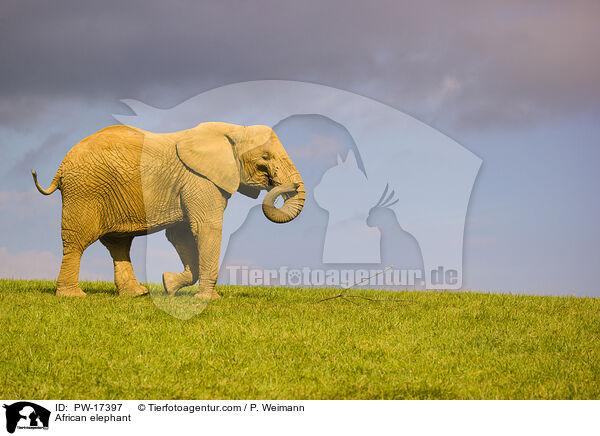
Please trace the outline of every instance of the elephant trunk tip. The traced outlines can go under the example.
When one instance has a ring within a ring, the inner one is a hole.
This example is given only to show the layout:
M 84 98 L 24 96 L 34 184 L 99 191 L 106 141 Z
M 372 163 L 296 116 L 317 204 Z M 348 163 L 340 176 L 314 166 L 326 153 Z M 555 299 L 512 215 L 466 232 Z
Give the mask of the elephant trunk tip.
M 305 197 L 305 191 L 303 183 L 299 182 L 293 182 L 273 187 L 265 197 L 262 206 L 264 215 L 271 221 L 275 223 L 286 223 L 297 217 L 300 213 L 304 205 Z M 276 208 L 274 204 L 276 199 L 280 196 L 283 196 L 285 200 L 281 208 Z

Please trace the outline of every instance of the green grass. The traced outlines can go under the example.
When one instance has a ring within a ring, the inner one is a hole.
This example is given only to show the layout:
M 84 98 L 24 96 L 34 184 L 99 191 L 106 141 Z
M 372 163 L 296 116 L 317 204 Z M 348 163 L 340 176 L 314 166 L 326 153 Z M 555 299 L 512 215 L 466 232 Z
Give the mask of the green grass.
M 0 280 L 0 397 L 6 399 L 228 399 L 237 398 L 284 399 L 600 399 L 600 299 L 443 292 L 410 292 L 354 291 L 369 296 L 412 299 L 412 304 L 360 301 L 360 307 L 339 299 L 315 304 L 317 299 L 336 294 L 336 290 L 318 289 L 221 287 L 222 299 L 195 308 L 198 314 L 189 320 L 178 319 L 157 308 L 157 304 L 172 304 L 171 311 L 186 317 L 185 308 L 198 301 L 186 295 L 164 300 L 158 285 L 151 285 L 156 297 L 126 298 L 117 296 L 113 283 L 82 283 L 87 299 L 55 298 L 55 281 Z

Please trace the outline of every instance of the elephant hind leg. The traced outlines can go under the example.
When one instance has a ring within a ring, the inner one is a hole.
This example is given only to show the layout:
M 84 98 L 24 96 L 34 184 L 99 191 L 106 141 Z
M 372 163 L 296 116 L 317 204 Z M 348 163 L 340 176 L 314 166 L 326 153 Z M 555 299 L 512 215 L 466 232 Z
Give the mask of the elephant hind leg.
M 104 236 L 100 238 L 101 243 L 106 246 L 110 253 L 113 260 L 115 282 L 118 291 L 120 295 L 135 296 L 140 296 L 148 293 L 148 290 L 139 283 L 135 277 L 130 257 L 130 250 L 133 237 L 124 237 L 120 238 Z
M 194 237 L 187 223 L 183 223 L 166 229 L 166 235 L 167 238 L 175 248 L 183 264 L 184 268 L 182 272 L 177 274 L 169 272 L 163 273 L 163 285 L 167 294 L 173 294 L 183 287 L 193 285 L 198 279 L 198 260 L 197 245 Z
M 82 297 L 86 295 L 81 289 L 78 283 L 81 258 L 83 251 L 97 239 L 97 236 L 89 235 L 83 230 L 73 230 L 63 226 L 61 233 L 63 244 L 63 254 L 61 266 L 57 282 L 57 287 L 56 296 L 75 296 Z
M 56 296 L 71 296 L 82 297 L 86 295 L 79 286 L 78 281 L 79 272 L 82 253 L 75 250 L 69 250 L 68 252 L 64 252 L 63 254 L 61 266 L 57 282 L 57 287 Z

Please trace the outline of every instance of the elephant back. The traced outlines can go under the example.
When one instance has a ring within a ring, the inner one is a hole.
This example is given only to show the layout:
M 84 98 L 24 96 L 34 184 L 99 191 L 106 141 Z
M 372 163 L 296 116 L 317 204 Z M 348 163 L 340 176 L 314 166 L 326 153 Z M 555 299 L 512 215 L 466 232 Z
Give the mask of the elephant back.
M 78 143 L 67 153 L 59 170 L 60 172 L 63 201 L 70 202 L 80 202 L 85 198 L 86 203 L 101 204 L 106 204 L 107 208 L 114 207 L 124 199 L 141 198 L 140 162 L 143 148 L 149 132 L 127 126 L 111 126 L 89 136 Z

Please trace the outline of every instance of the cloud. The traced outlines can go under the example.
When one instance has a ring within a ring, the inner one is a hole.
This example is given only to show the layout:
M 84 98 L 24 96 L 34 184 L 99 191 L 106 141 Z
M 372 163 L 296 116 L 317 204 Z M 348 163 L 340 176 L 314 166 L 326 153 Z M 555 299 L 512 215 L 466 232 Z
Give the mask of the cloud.
M 55 279 L 58 273 L 60 266 L 60 260 L 52 253 L 47 251 L 39 252 L 33 250 L 16 253 L 11 253 L 4 247 L 0 247 L 0 277 L 7 278 L 38 279 Z
M 600 59 L 597 55 L 600 28 L 597 23 L 600 5 L 597 1 L 559 2 L 510 0 L 494 3 L 471 1 L 377 2 L 336 1 L 325 4 L 308 2 L 285 4 L 276 1 L 252 2 L 178 2 L 176 6 L 170 3 L 151 1 L 85 3 L 66 0 L 49 3 L 3 2 L 0 45 L 3 55 L 0 95 L 5 99 L 79 98 L 85 100 L 134 98 L 156 105 L 171 106 L 201 91 L 234 82 L 270 78 L 312 81 L 366 95 L 427 120 L 440 118 L 473 128 L 534 122 L 539 119 L 597 106 L 600 95 Z M 1 118 L 17 119 L 30 103 L 4 108 Z
M 10 171 L 10 176 L 20 175 L 28 172 L 34 168 L 38 168 L 44 164 L 49 160 L 53 159 L 59 150 L 59 147 L 64 147 L 65 141 L 67 134 L 64 132 L 52 133 L 38 146 L 24 153 L 24 154 L 20 161 L 15 164 Z
M 60 221 L 60 194 L 47 197 L 42 196 L 35 188 L 24 192 L 18 191 L 0 191 L 0 208 L 4 213 L 0 215 L 0 227 L 4 229 L 10 229 L 17 225 L 25 225 L 34 226 L 35 223 L 43 223 L 47 221 L 52 214 L 56 214 L 55 221 L 58 225 Z
M 59 272 L 61 261 L 55 254 L 48 251 L 38 251 L 32 250 L 16 252 L 11 252 L 5 247 L 0 247 L 0 277 L 4 278 L 27 279 L 48 279 L 55 280 Z M 97 272 L 81 269 L 80 274 L 80 280 L 108 280 L 105 275 Z
M 448 99 L 457 94 L 461 90 L 462 86 L 461 82 L 453 76 L 445 76 L 441 81 L 437 87 L 432 90 L 430 95 L 428 104 L 432 107 L 439 107 L 445 103 Z

